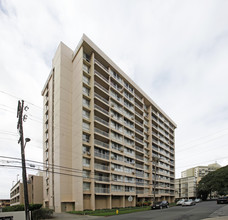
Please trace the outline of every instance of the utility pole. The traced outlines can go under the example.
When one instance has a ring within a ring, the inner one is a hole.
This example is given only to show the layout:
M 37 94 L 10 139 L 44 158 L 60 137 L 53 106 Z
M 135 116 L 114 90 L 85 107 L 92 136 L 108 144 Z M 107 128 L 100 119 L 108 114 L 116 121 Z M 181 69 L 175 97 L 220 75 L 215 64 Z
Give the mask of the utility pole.
M 23 116 L 23 110 L 28 110 L 28 109 L 27 105 L 24 109 L 24 101 L 22 100 L 23 101 L 18 101 L 17 116 L 18 119 L 17 128 L 19 132 L 20 137 L 18 141 L 18 145 L 20 142 L 21 146 L 21 150 L 22 168 L 22 173 L 24 192 L 24 200 L 25 214 L 26 220 L 30 220 L 29 211 L 28 191 L 27 182 L 26 166 L 25 161 L 25 154 L 24 150 L 26 143 L 27 142 L 31 140 L 26 138 L 24 145 L 23 127 L 23 120 L 24 122 L 27 118 L 27 114 Z
M 157 171 L 157 167 L 158 163 L 160 160 L 160 158 L 156 156 L 153 156 L 152 158 L 152 162 L 156 162 L 154 163 L 155 169 L 155 174 L 153 188 L 153 204 L 155 204 L 155 197 L 156 185 Z

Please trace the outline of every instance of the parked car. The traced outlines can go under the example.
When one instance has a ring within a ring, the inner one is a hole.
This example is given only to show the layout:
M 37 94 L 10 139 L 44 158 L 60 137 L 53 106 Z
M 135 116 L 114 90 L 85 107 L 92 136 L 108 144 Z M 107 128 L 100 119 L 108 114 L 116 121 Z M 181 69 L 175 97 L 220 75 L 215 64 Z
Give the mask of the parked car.
M 187 200 L 187 198 L 182 204 L 182 206 L 191 206 L 196 204 L 194 200 L 190 199 Z
M 185 200 L 186 199 L 182 199 L 178 201 L 177 201 L 176 205 L 179 206 L 177 205 L 182 205 Z
M 221 197 L 217 199 L 217 204 L 223 204 L 228 203 L 228 196 L 223 196 L 225 197 Z
M 201 199 L 196 198 L 194 201 L 196 202 L 194 203 L 198 203 L 201 202 Z
M 158 201 L 160 202 L 155 202 L 151 207 L 151 209 L 159 209 L 168 208 L 169 207 L 169 203 L 166 201 Z

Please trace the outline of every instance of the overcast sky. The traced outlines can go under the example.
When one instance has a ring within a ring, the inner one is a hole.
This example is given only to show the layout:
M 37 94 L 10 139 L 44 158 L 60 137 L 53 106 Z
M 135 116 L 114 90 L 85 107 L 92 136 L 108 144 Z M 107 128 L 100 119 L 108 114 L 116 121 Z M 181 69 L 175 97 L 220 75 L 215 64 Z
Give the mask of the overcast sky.
M 18 136 L 16 127 L 17 123 L 16 112 L 18 99 L 24 99 L 29 107 L 28 119 L 24 126 L 24 135 L 32 140 L 26 145 L 26 158 L 31 160 L 42 161 L 42 100 L 41 91 L 50 71 L 52 59 L 60 40 L 74 50 L 83 34 L 84 33 L 102 50 L 176 122 L 177 128 L 175 133 L 176 147 L 176 177 L 180 177 L 181 171 L 199 165 L 207 165 L 216 161 L 223 166 L 228 165 L 228 29 L 228 0 L 191 0 L 187 1 L 161 0 L 151 1 L 139 0 L 112 0 L 53 1 L 47 0 L 31 1 L 19 0 L 0 0 L 0 129 L 0 156 L 20 158 L 20 147 L 17 143 Z M 0 167 L 0 198 L 9 198 L 10 189 L 18 174 L 21 180 L 21 169 Z M 21 165 L 15 161 L 10 161 L 0 157 L 0 165 Z

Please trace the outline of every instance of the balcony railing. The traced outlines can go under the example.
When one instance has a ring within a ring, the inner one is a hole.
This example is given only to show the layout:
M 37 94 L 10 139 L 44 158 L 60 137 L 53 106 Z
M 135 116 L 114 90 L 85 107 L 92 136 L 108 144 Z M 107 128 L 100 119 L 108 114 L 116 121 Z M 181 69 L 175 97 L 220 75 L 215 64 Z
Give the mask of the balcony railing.
M 95 163 L 95 165 L 94 163 L 95 169 L 106 170 L 108 171 L 109 170 L 109 166 L 103 165 L 104 164 L 99 164 Z
M 135 138 L 138 142 L 143 143 L 143 140 L 140 139 L 136 137 Z
M 107 159 L 108 161 L 109 157 L 109 154 L 105 154 L 101 153 L 95 151 L 94 154 L 95 156 L 100 158 Z
M 107 78 L 105 78 L 102 74 L 95 70 L 94 69 L 95 74 L 102 78 L 102 79 L 108 83 L 109 82 Z
M 143 156 L 136 155 L 136 158 L 142 160 L 144 160 Z
M 110 178 L 106 176 L 103 176 L 95 175 L 95 177 L 94 177 L 96 181 L 100 181 L 109 182 L 110 180 Z
M 95 97 L 100 99 L 106 103 L 109 104 L 109 101 L 96 93 L 94 95 Z
M 142 169 L 144 169 L 143 165 L 139 164 L 136 164 L 136 167 Z
M 94 59 L 95 63 L 99 65 L 101 67 L 106 71 L 108 72 L 108 68 L 106 67 L 102 64 L 96 59 Z
M 143 134 L 143 132 L 135 128 L 135 131 L 141 134 L 142 136 Z
M 108 137 L 109 137 L 109 133 L 97 128 L 94 129 L 95 132 L 105 136 Z
M 97 116 L 94 116 L 95 121 L 98 121 L 102 123 L 103 124 L 107 125 L 108 127 L 109 123 L 109 122 L 106 121 Z
M 138 150 L 142 152 L 144 152 L 143 148 L 136 146 L 136 150 Z
M 110 192 L 109 188 L 107 188 L 95 187 L 95 193 L 109 193 Z
M 109 91 L 101 85 L 99 83 L 95 82 L 94 81 L 94 85 L 95 85 L 99 88 L 107 93 L 109 93 Z
M 108 111 L 101 107 L 95 104 L 94 106 L 96 110 L 97 109 L 104 113 L 108 115 L 110 113 Z
M 96 145 L 97 145 L 107 148 L 109 148 L 109 144 L 106 143 L 98 140 L 96 138 L 94 141 L 95 146 Z

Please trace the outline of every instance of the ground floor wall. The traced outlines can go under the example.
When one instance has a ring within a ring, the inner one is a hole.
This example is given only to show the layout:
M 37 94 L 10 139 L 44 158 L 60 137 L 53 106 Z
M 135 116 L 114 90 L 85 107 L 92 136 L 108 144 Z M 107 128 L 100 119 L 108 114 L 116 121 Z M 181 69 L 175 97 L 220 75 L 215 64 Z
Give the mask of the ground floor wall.
M 106 209 L 119 208 L 134 207 L 139 205 L 139 204 L 143 205 L 144 202 L 150 205 L 153 201 L 153 197 L 145 197 L 141 196 L 141 197 L 134 195 L 98 195 L 84 194 L 83 197 L 83 210 L 89 210 Z M 78 206 L 77 201 L 71 201 L 67 202 L 65 201 L 60 203 L 61 205 L 61 211 L 57 206 L 55 210 L 57 212 L 78 211 L 83 211 L 76 208 L 80 206 Z M 159 197 L 156 197 L 156 201 L 161 201 L 165 200 L 169 202 L 170 203 L 174 202 L 174 197 L 172 196 L 163 196 Z M 94 198 L 91 197 L 94 196 Z

